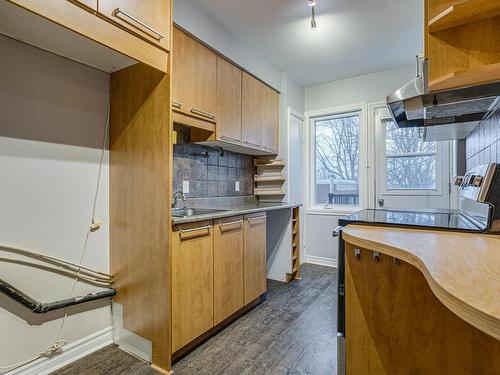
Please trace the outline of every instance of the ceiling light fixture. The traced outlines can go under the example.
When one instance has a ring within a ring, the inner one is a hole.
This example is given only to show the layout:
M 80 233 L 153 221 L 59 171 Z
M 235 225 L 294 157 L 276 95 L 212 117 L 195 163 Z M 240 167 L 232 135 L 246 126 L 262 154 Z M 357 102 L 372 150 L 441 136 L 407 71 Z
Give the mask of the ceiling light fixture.
M 315 12 L 316 0 L 308 0 L 308 4 L 311 8 L 311 29 L 313 30 L 317 28 L 315 17 Z

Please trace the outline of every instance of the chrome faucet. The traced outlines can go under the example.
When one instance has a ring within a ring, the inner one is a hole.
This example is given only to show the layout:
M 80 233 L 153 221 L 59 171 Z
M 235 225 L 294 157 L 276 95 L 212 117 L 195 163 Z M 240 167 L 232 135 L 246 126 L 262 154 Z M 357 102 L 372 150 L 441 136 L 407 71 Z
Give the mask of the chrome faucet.
M 181 191 L 175 191 L 172 197 L 172 208 L 177 208 L 178 201 L 179 197 L 181 198 L 183 203 L 186 201 L 185 196 L 183 192 Z

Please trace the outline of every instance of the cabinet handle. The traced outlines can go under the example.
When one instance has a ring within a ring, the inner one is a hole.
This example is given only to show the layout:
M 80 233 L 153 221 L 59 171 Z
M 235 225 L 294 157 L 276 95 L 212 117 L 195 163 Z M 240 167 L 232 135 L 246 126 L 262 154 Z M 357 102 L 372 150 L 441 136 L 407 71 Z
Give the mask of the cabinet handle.
M 244 141 L 245 144 L 249 144 L 250 145 L 258 148 L 262 148 L 262 147 L 261 145 L 257 145 L 257 144 L 246 141 Z
M 224 223 L 220 223 L 219 226 L 221 232 L 233 230 L 240 229 L 243 222 L 243 220 L 240 220 L 231 222 Z M 233 225 L 238 225 L 238 227 L 234 228 L 225 228 Z
M 229 137 L 224 135 L 220 137 L 222 138 L 221 139 L 230 141 L 239 143 L 242 142 L 238 139 L 231 137 Z
M 257 217 L 251 217 L 247 219 L 250 222 L 259 220 L 266 219 L 266 216 L 259 216 Z
M 160 40 L 164 38 L 164 35 L 155 29 L 133 16 L 122 10 L 119 9 L 121 8 L 117 8 L 113 10 L 112 15 L 117 18 L 122 18 L 118 16 L 121 14 L 145 28 L 155 34 L 156 34 L 155 39 Z
M 205 230 L 206 230 L 206 233 L 195 235 L 195 237 L 207 236 L 210 235 L 210 230 L 212 227 L 212 225 L 209 225 L 205 226 L 187 229 L 183 229 L 179 231 L 179 235 L 181 236 L 181 241 L 182 239 L 182 235 L 185 234 L 191 234 L 194 232 Z
M 171 103 L 174 108 L 181 109 L 181 108 L 183 105 L 184 104 L 178 101 L 172 100 L 172 102 Z
M 215 119 L 215 115 L 211 113 L 198 109 L 193 107 L 191 110 L 191 113 L 199 115 L 213 120 Z

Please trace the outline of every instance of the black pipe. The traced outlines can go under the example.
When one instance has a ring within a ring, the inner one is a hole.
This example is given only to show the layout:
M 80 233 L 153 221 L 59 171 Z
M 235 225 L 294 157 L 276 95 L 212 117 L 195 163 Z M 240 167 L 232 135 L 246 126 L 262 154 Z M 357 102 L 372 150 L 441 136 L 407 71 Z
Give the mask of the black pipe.
M 48 303 L 39 302 L 0 278 L 0 292 L 24 306 L 34 313 L 39 314 L 44 314 L 48 312 L 76 305 L 105 298 L 110 298 L 116 295 L 116 290 L 112 288 L 84 295 Z

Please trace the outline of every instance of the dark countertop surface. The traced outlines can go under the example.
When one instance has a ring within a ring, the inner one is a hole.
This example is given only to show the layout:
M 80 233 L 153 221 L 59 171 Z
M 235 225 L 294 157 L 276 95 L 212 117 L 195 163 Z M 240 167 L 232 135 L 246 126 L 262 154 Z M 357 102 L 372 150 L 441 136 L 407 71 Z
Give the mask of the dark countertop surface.
M 172 224 L 174 225 L 194 222 L 206 220 L 211 220 L 234 216 L 251 214 L 261 212 L 284 209 L 288 209 L 301 206 L 301 203 L 292 202 L 270 203 L 252 201 L 240 202 L 232 202 L 234 203 L 222 202 L 215 203 L 208 205 L 196 205 L 197 208 L 205 208 L 221 210 L 213 213 L 196 215 L 185 217 L 172 217 Z M 191 207 L 189 203 L 187 207 Z

